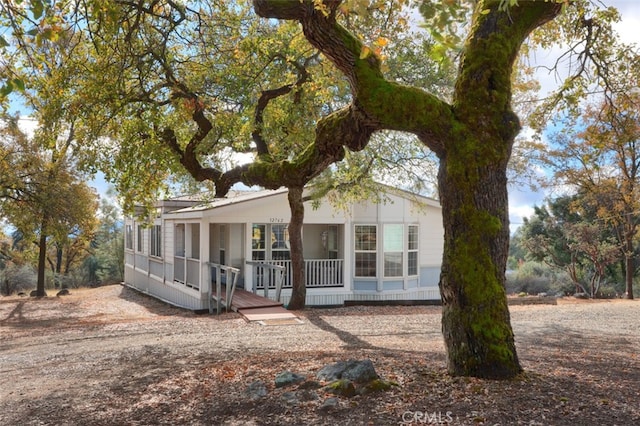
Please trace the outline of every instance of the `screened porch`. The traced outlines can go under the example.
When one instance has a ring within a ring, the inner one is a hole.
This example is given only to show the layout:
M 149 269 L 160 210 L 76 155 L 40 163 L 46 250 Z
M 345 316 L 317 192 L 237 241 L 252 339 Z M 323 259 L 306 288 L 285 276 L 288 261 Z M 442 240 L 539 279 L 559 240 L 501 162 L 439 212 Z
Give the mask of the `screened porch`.
M 307 288 L 344 287 L 344 259 L 342 255 L 343 245 L 343 225 L 307 224 L 303 226 L 303 249 L 305 260 L 305 283 Z M 275 288 L 276 284 L 275 270 L 266 265 L 274 265 L 284 267 L 285 271 L 282 284 L 283 289 L 292 288 L 292 267 L 291 263 L 288 224 L 282 223 L 273 223 L 269 224 L 253 224 L 251 239 L 251 261 L 247 261 L 247 265 L 252 266 L 252 289 Z

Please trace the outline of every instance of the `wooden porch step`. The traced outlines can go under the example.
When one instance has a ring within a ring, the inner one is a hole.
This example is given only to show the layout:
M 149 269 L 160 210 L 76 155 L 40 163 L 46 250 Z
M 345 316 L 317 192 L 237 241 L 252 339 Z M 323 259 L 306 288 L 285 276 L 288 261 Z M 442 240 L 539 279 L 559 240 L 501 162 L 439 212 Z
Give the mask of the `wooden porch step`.
M 232 298 L 231 310 L 236 311 L 243 309 L 265 308 L 272 307 L 282 307 L 282 303 L 257 295 L 242 289 L 236 288 Z M 221 295 L 221 300 L 225 301 L 226 290 L 224 285 L 222 286 Z M 217 301 L 217 296 L 214 290 L 212 295 L 213 299 Z
M 240 309 L 238 312 L 251 322 L 258 321 L 262 322 L 266 324 L 272 323 L 276 324 L 293 323 L 292 321 L 299 321 L 295 315 L 281 306 L 274 306 L 270 307 Z
M 252 293 L 245 290 L 236 288 L 232 299 L 231 310 L 238 312 L 247 320 L 251 322 L 259 322 L 264 325 L 278 325 L 299 324 L 303 322 L 294 315 L 294 314 L 284 308 L 281 303 Z M 221 300 L 224 301 L 226 293 L 226 289 L 222 285 L 222 295 Z M 216 300 L 215 292 L 212 297 Z

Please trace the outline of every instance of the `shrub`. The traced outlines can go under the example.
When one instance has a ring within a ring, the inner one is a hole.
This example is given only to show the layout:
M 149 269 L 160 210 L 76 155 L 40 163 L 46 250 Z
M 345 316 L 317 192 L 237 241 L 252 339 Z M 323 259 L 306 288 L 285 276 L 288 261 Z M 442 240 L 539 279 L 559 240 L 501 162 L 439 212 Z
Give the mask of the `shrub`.
M 619 294 L 615 287 L 611 285 L 602 285 L 599 289 L 595 296 L 596 298 L 609 299 L 618 297 Z
M 18 266 L 11 264 L 0 272 L 1 288 L 2 295 L 10 295 L 14 293 L 25 291 L 25 292 L 35 288 L 37 281 L 37 275 L 35 269 L 28 265 Z
M 549 266 L 536 262 L 529 261 L 520 265 L 516 272 L 507 275 L 507 293 L 519 293 L 536 294 L 545 292 L 549 292 L 551 284 L 555 275 Z

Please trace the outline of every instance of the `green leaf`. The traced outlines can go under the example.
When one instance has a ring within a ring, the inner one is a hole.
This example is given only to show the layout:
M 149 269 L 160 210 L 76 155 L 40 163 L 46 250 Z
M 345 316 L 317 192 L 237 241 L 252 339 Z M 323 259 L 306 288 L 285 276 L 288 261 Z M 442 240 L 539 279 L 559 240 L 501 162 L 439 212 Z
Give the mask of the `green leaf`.
M 9 46 L 9 44 L 2 35 L 1 37 L 0 35 L 0 48 Z
M 11 81 L 7 81 L 7 82 L 4 86 L 0 87 L 0 97 L 4 97 L 10 94 L 13 90 L 13 84 Z
M 44 5 L 42 1 L 40 0 L 31 0 L 31 10 L 33 14 L 34 18 L 36 20 L 43 16 L 44 9 Z
M 17 78 L 12 80 L 13 86 L 19 90 L 19 91 L 24 92 L 25 88 L 25 85 L 23 80 Z

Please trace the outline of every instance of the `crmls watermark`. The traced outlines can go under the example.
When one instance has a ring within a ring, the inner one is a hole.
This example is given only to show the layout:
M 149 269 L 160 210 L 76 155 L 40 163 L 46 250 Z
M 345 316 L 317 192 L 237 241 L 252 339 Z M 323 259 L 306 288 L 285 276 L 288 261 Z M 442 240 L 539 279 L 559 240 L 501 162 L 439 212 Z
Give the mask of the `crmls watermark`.
M 402 421 L 398 424 L 403 425 L 410 425 L 421 424 L 436 425 L 451 424 L 454 420 L 453 413 L 449 411 L 445 412 L 437 411 L 405 411 L 402 415 Z

